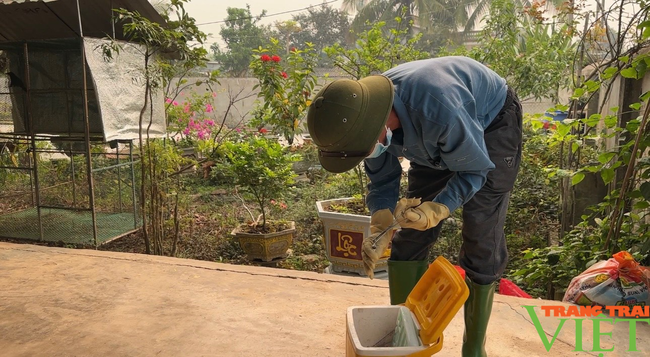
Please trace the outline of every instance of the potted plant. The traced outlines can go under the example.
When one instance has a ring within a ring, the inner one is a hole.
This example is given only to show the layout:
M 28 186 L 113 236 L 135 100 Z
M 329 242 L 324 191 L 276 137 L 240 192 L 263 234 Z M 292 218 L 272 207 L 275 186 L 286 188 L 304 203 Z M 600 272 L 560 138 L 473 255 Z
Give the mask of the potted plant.
M 316 203 L 319 217 L 324 225 L 324 240 L 327 258 L 331 263 L 330 268 L 332 272 L 348 272 L 366 275 L 361 255 L 361 250 L 363 239 L 370 235 L 370 215 L 361 196 L 318 201 Z M 375 273 L 387 271 L 387 261 L 390 255 L 390 246 L 376 264 Z
M 260 260 L 266 262 L 286 257 L 287 249 L 291 246 L 295 229 L 295 221 L 271 220 L 269 216 L 269 206 L 273 200 L 277 200 L 287 188 L 294 183 L 295 174 L 292 169 L 292 163 L 299 159 L 299 155 L 290 153 L 278 143 L 259 134 L 252 134 L 244 137 L 240 142 L 224 142 L 221 150 L 222 158 L 217 165 L 219 173 L 231 178 L 236 186 L 253 197 L 260 213 L 256 219 L 251 211 L 251 221 L 241 224 L 232 231 L 250 260 Z

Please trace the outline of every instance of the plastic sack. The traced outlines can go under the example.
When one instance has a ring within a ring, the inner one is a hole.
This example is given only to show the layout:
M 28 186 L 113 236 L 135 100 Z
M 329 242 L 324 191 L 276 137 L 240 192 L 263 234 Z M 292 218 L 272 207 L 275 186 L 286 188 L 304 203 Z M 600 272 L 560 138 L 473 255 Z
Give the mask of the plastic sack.
M 650 272 L 647 268 L 641 267 L 627 251 L 621 251 L 608 260 L 596 263 L 579 275 L 572 279 L 562 301 L 579 305 L 588 306 L 598 305 L 603 306 L 644 306 L 650 304 L 650 295 L 648 291 L 650 278 Z
M 461 276 L 463 280 L 465 279 L 466 275 L 465 270 L 459 266 L 455 265 L 454 267 Z
M 532 299 L 532 296 L 526 293 L 513 282 L 507 279 L 502 278 L 499 283 L 499 294 L 503 295 L 519 297 L 524 298 L 528 298 Z

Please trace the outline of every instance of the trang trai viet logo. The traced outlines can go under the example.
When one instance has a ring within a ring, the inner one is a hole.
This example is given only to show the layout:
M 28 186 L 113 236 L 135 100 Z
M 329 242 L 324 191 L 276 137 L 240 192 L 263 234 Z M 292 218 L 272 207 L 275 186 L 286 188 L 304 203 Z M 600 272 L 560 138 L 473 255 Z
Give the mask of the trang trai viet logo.
M 598 356 L 604 357 L 606 352 L 625 349 L 629 352 L 641 352 L 638 348 L 636 339 L 637 333 L 637 324 L 650 324 L 650 306 L 540 306 L 543 316 L 559 318 L 560 322 L 552 337 L 547 336 L 535 310 L 536 306 L 523 306 L 527 311 L 547 352 L 551 352 L 554 343 L 566 322 L 570 320 L 575 324 L 575 352 L 599 352 Z M 609 348 L 600 347 L 603 336 L 612 339 L 612 332 L 602 332 L 600 323 L 619 324 L 629 324 L 629 342 L 627 346 L 617 346 L 613 345 Z M 583 322 L 588 319 L 592 321 L 593 337 L 593 346 L 584 346 L 583 342 L 585 335 Z M 643 347 L 650 350 L 650 346 Z

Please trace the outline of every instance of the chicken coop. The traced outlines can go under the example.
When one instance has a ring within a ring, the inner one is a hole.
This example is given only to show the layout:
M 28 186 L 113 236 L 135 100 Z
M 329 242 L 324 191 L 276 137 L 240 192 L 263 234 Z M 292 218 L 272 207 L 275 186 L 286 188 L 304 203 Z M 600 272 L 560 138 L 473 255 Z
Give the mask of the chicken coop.
M 152 21 L 164 24 L 164 20 L 147 0 L 53 0 L 31 1 L 0 0 L 0 238 L 90 246 L 97 246 L 137 230 L 141 224 L 139 209 L 139 159 L 135 145 L 141 129 L 141 113 L 145 101 L 144 72 L 144 55 L 140 45 L 128 41 L 122 30 L 122 24 L 116 24 L 113 9 L 120 8 L 138 12 Z M 142 127 L 150 137 L 163 137 L 165 133 L 164 98 L 155 92 Z M 120 43 L 119 55 L 106 59 L 104 48 Z

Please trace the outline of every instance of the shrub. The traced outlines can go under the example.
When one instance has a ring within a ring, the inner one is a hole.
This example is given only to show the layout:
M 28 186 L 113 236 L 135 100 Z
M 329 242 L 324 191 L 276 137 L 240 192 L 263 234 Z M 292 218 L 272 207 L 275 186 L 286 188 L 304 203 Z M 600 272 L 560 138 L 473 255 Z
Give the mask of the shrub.
M 271 200 L 277 200 L 287 188 L 293 185 L 296 176 L 292 169 L 292 163 L 299 160 L 299 156 L 289 152 L 278 143 L 258 134 L 245 137 L 241 142 L 224 142 L 222 153 L 224 157 L 217 165 L 218 171 L 232 178 L 232 182 L 243 190 L 253 195 L 262 218 L 255 220 L 255 224 L 261 224 L 263 232 L 267 229 L 267 208 Z

